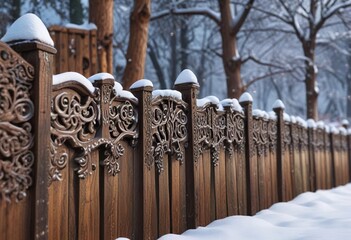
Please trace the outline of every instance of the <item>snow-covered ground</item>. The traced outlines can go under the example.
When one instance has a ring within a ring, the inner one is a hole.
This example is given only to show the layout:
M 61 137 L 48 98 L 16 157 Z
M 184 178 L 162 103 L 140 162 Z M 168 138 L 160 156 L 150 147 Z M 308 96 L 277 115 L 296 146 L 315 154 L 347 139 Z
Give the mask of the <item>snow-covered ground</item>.
M 234 216 L 215 221 L 205 227 L 200 227 L 194 230 L 189 230 L 181 235 L 168 234 L 160 238 L 162 240 L 207 240 L 211 239 L 226 240 L 250 240 L 254 239 L 267 240 L 303 240 L 322 239 L 329 240 L 333 239 L 342 240 L 347 240 L 351 239 L 351 184 L 347 184 L 330 190 L 320 190 L 314 193 L 309 192 L 301 194 L 291 201 L 283 203 L 278 203 L 266 210 L 261 211 L 252 217 L 244 216 Z

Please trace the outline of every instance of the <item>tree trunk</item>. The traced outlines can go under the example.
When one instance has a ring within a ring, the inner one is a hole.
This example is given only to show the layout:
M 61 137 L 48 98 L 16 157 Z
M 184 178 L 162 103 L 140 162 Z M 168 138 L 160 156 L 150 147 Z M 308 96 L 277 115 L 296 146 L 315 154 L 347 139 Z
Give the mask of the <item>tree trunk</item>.
M 134 0 L 134 8 L 130 18 L 130 34 L 129 41 L 126 58 L 127 58 L 127 63 L 123 77 L 123 84 L 126 89 L 137 80 L 144 78 L 144 72 L 146 53 L 147 47 L 148 31 L 148 27 L 151 13 L 150 6 L 150 0 Z
M 89 0 L 89 21 L 96 24 L 97 28 L 98 48 L 98 72 L 107 72 L 112 73 L 113 69 L 113 54 L 112 49 L 113 27 L 113 0 Z
M 314 51 L 315 53 L 316 39 L 312 38 L 304 43 L 303 44 L 303 48 L 305 56 L 307 60 L 305 62 L 306 73 L 305 77 L 306 95 L 306 103 L 307 119 L 312 118 L 310 119 L 318 120 L 318 102 L 317 104 L 318 96 L 318 91 L 317 84 L 316 80 L 317 72 L 315 68 L 315 58 Z
M 221 16 L 220 30 L 222 39 L 222 55 L 223 64 L 226 76 L 227 86 L 227 96 L 230 98 L 239 98 L 244 90 L 241 78 L 240 69 L 241 71 L 241 61 L 240 56 L 237 49 L 237 45 L 236 36 L 233 32 L 232 27 L 232 17 L 230 7 L 230 0 L 218 0 L 220 8 Z

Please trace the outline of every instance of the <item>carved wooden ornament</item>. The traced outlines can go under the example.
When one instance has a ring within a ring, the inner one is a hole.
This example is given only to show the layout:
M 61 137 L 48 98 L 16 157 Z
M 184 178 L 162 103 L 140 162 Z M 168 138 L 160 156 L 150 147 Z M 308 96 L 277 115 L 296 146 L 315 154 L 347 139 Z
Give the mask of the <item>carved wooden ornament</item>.
M 34 161 L 34 157 L 33 153 L 30 149 L 33 144 L 32 126 L 28 121 L 34 116 L 34 105 L 30 98 L 30 91 L 34 77 L 34 68 L 26 62 L 16 53 L 4 43 L 0 42 L 0 198 L 10 201 L 12 197 L 17 201 L 23 199 L 26 195 L 26 190 L 31 186 L 32 182 L 31 172 Z

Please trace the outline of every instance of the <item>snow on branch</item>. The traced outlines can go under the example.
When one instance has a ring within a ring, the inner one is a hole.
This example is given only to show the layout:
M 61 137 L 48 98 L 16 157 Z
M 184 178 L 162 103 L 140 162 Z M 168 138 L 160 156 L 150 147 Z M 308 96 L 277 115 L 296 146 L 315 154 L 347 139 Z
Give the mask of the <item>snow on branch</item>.
M 220 14 L 207 7 L 195 7 L 193 8 L 173 8 L 156 13 L 151 16 L 151 20 L 156 20 L 172 14 L 177 15 L 201 15 L 209 17 L 212 21 L 213 20 L 218 26 L 221 20 Z

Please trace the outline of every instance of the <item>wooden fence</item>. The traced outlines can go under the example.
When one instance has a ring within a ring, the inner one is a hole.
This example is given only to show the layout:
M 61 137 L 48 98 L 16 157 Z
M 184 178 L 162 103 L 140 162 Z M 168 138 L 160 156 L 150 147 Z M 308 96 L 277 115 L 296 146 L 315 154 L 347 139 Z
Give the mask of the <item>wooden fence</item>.
M 219 105 L 213 97 L 204 104 L 197 100 L 198 85 L 188 72 L 183 73 L 182 80 L 174 88 L 181 93 L 182 97 L 176 92 L 154 92 L 150 83 L 131 89 L 136 98 L 130 97 L 117 86 L 113 79 L 96 80 L 92 91 L 88 82 L 84 84 L 72 80 L 52 86 L 53 59 L 54 49 L 35 41 L 13 44 L 12 49 L 4 43 L 0 44 L 0 239 L 114 239 L 122 235 L 133 239 L 154 239 L 166 233 L 181 233 L 187 229 L 205 225 L 216 219 L 236 214 L 251 215 L 279 201 L 287 201 L 303 192 L 329 188 L 348 183 L 350 179 L 351 136 L 342 131 L 327 131 L 326 126 L 306 127 L 299 121 L 284 121 L 284 108 L 279 106 L 273 109 L 275 117 L 269 118 L 253 114 L 252 101 L 246 96 L 241 99 L 242 111 L 233 100 L 228 100 Z

